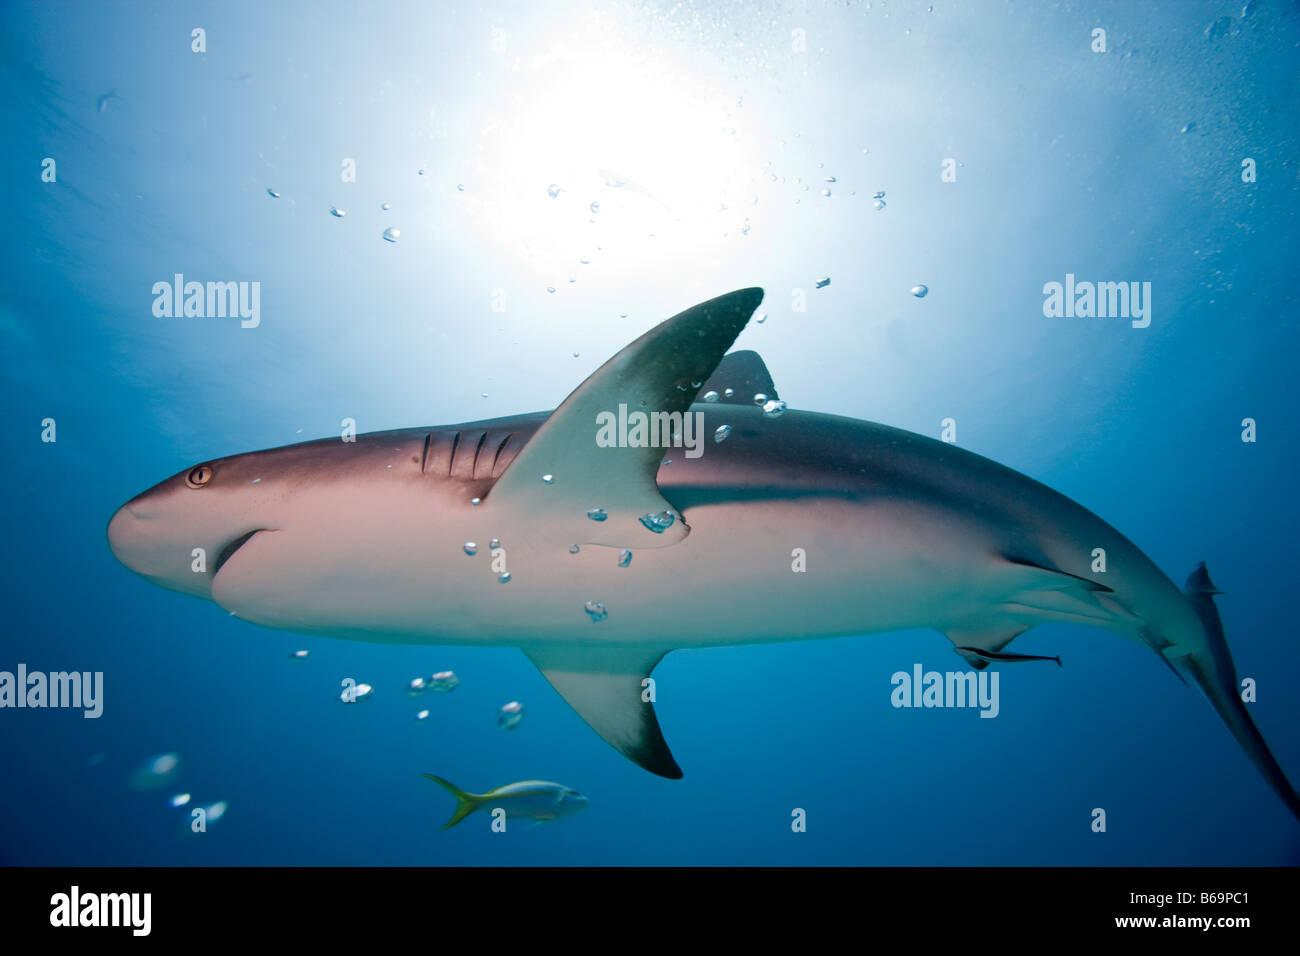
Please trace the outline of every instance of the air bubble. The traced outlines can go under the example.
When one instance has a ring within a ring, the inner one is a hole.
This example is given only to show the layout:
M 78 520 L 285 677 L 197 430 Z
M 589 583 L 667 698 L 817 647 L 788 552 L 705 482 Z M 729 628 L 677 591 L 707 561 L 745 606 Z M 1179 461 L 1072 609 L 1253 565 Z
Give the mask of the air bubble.
M 455 689 L 459 685 L 460 681 L 454 671 L 448 670 L 434 673 L 427 683 L 432 690 L 439 692 L 449 692 Z
M 666 510 L 658 513 L 648 513 L 640 516 L 639 521 L 648 529 L 657 534 L 661 534 L 674 524 L 675 516 L 670 512 Z
M 518 701 L 511 701 L 501 707 L 498 716 L 498 727 L 503 730 L 511 730 L 518 726 L 524 717 L 524 708 Z

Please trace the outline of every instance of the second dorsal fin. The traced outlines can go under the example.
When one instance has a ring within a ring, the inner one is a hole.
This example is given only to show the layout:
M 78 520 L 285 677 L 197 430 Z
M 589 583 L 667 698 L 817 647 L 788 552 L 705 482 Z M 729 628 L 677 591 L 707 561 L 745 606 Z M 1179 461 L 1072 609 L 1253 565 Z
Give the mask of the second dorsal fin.
M 752 405 L 755 394 L 762 393 L 769 399 L 779 398 L 770 374 L 763 360 L 756 351 L 740 350 L 724 356 L 713 373 L 701 388 L 702 395 L 712 391 L 717 393 L 719 402 L 729 404 Z

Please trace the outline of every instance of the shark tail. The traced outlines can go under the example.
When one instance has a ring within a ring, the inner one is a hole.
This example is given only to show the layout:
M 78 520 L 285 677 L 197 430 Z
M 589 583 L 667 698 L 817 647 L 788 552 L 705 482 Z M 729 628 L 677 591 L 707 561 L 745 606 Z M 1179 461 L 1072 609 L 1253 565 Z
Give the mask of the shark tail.
M 424 777 L 438 784 L 450 792 L 458 801 L 457 808 L 442 829 L 444 831 L 456 825 L 481 805 L 483 797 L 462 790 L 448 781 L 435 775 L 429 774 L 423 774 Z
M 1183 593 L 1200 619 L 1209 651 L 1208 659 L 1203 659 L 1196 653 L 1174 660 L 1175 668 L 1194 681 L 1209 700 L 1238 742 L 1295 817 L 1300 821 L 1300 798 L 1272 753 L 1249 713 L 1239 693 L 1240 683 L 1223 630 L 1222 622 L 1213 597 L 1221 592 L 1214 585 L 1203 562 L 1194 569 L 1184 586 Z

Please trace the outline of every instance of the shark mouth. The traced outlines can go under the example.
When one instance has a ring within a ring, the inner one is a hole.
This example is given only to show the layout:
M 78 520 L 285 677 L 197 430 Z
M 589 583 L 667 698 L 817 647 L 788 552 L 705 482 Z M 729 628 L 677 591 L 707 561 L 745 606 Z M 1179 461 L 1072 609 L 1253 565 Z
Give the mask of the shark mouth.
M 237 551 L 251 540 L 256 534 L 269 529 L 257 528 L 229 542 L 222 550 L 217 558 L 213 573 L 214 578 L 218 575 L 224 566 Z

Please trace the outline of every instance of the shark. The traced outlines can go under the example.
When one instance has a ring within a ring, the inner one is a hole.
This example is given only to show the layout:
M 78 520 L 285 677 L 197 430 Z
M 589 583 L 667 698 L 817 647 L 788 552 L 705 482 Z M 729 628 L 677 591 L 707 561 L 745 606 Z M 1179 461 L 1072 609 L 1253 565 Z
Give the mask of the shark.
M 451 425 L 394 430 L 310 441 L 195 464 L 128 501 L 112 517 L 106 531 L 111 552 L 128 568 L 157 585 L 206 599 L 253 624 L 348 640 L 519 648 L 594 731 L 628 759 L 662 778 L 682 777 L 655 714 L 652 671 L 674 649 L 806 640 L 920 629 L 938 630 L 972 668 L 1041 658 L 1006 650 L 1011 641 L 1044 621 L 1101 627 L 1150 648 L 1180 680 L 1202 692 L 1284 805 L 1300 820 L 1300 800 L 1244 704 L 1207 568 L 1198 564 L 1181 589 L 1121 533 L 1082 506 L 1023 474 L 950 443 L 878 423 L 786 408 L 760 355 L 730 350 L 762 300 L 762 289 L 748 287 L 702 302 L 656 325 L 602 364 L 553 411 Z M 637 415 L 626 441 L 600 441 L 600 423 Z M 695 457 L 674 452 L 691 426 L 709 437 Z M 1098 547 L 1106 552 L 1105 572 L 1093 570 Z

